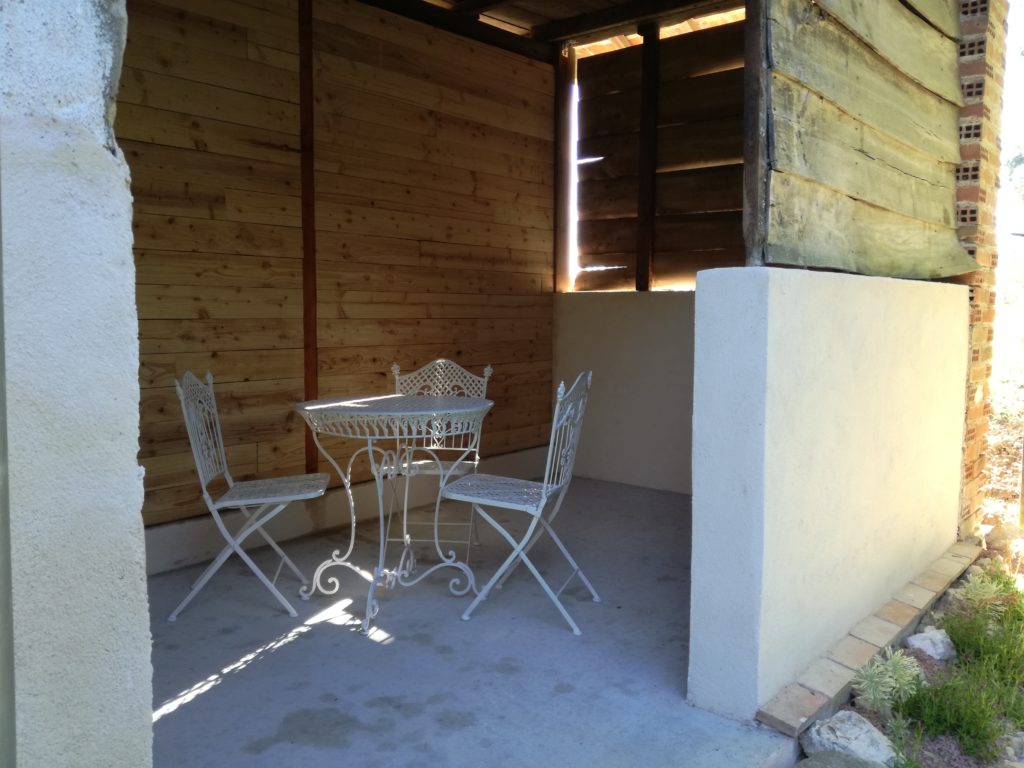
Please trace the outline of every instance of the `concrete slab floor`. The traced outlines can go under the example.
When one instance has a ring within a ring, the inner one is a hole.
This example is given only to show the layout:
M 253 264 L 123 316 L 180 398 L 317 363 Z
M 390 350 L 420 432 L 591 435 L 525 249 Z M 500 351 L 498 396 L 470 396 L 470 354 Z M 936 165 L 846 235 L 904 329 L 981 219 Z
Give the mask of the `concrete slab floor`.
M 342 583 L 338 595 L 293 601 L 300 617 L 292 620 L 238 558 L 232 558 L 173 625 L 165 619 L 202 569 L 195 567 L 153 577 L 149 583 L 153 631 L 155 766 L 319 767 L 355 763 L 365 768 L 411 766 L 536 766 L 740 768 L 793 765 L 792 742 L 763 727 L 735 723 L 691 707 L 685 701 L 689 603 L 690 501 L 686 496 L 576 478 L 555 526 L 603 598 L 595 604 L 576 580 L 565 592 L 565 604 L 584 632 L 576 638 L 526 569 L 521 569 L 466 622 L 458 618 L 469 601 L 447 592 L 449 568 L 413 587 L 380 592 L 381 609 L 371 639 L 356 632 L 365 608 L 366 582 L 347 569 L 334 569 Z M 334 549 L 348 542 L 344 530 L 287 543 L 285 549 L 308 575 Z M 486 579 L 509 549 L 482 520 L 479 544 L 472 559 L 478 580 Z M 569 571 L 554 546 L 546 542 L 535 549 L 535 561 L 559 585 Z M 367 569 L 376 555 L 376 525 L 364 525 L 355 546 Z M 272 574 L 277 562 L 265 547 L 253 553 L 257 562 Z M 298 584 L 283 572 L 279 584 L 290 598 Z

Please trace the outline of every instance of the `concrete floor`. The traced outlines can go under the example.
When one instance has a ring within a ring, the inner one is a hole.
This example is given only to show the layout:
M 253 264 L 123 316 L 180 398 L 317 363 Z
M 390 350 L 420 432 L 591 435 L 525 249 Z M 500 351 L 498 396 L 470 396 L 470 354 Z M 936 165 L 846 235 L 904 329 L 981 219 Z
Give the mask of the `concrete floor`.
M 566 605 L 584 632 L 576 638 L 525 568 L 520 570 L 465 623 L 458 618 L 469 600 L 448 594 L 446 569 L 413 587 L 380 593 L 381 609 L 370 639 L 356 632 L 365 607 L 366 582 L 347 569 L 335 569 L 343 584 L 338 595 L 293 601 L 300 617 L 291 619 L 237 558 L 232 558 L 173 625 L 164 620 L 201 570 L 197 566 L 150 579 L 153 636 L 155 766 L 333 767 L 353 762 L 363 768 L 408 766 L 625 767 L 751 768 L 793 765 L 792 742 L 766 729 L 733 723 L 685 704 L 688 631 L 690 524 L 689 497 L 576 478 L 556 526 L 604 600 L 595 604 L 576 582 L 567 590 Z M 286 543 L 285 550 L 308 573 L 347 537 L 347 531 Z M 508 549 L 484 523 L 473 557 L 478 580 L 486 579 Z M 553 545 L 537 546 L 535 560 L 557 585 L 568 571 Z M 365 525 L 356 546 L 368 566 L 375 557 L 376 525 Z M 256 561 L 273 572 L 272 552 L 257 550 Z M 290 595 L 297 583 L 281 576 L 282 591 Z

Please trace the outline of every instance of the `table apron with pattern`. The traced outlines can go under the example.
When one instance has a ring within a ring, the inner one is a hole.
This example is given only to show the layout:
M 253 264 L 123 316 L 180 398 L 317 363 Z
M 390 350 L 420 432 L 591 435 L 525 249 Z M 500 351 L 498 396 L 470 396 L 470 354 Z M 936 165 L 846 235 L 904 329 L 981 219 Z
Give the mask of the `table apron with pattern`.
M 363 452 L 367 455 L 376 486 L 379 512 L 380 538 L 378 561 L 369 585 L 363 631 L 368 631 L 370 622 L 380 610 L 374 593 L 377 587 L 412 586 L 440 568 L 450 567 L 460 571 L 448 584 L 453 594 L 464 595 L 476 589 L 473 573 L 468 564 L 458 561 L 454 551 L 443 552 L 439 538 L 440 490 L 435 504 L 434 543 L 439 562 L 423 572 L 414 576 L 415 560 L 407 529 L 409 477 L 414 474 L 415 459 L 425 457 L 438 463 L 441 489 L 461 462 L 477 454 L 483 419 L 493 404 L 489 399 L 460 396 L 389 395 L 360 398 L 326 399 L 300 403 L 295 407 L 309 427 L 318 450 L 338 473 L 345 489 L 350 513 L 350 536 L 347 551 L 335 550 L 330 557 L 318 566 L 311 584 L 299 592 L 305 600 L 317 591 L 329 595 L 337 593 L 341 585 L 335 575 L 323 578 L 324 572 L 336 566 L 348 567 L 363 576 L 364 571 L 349 560 L 354 548 L 356 517 L 351 481 L 354 462 Z M 385 567 L 386 536 L 385 527 L 385 481 L 394 481 L 403 475 L 406 483 L 402 512 L 404 546 L 397 566 L 391 570 Z M 322 436 L 363 440 L 367 444 L 353 453 L 344 470 L 319 441 Z M 457 457 L 444 463 L 438 453 Z

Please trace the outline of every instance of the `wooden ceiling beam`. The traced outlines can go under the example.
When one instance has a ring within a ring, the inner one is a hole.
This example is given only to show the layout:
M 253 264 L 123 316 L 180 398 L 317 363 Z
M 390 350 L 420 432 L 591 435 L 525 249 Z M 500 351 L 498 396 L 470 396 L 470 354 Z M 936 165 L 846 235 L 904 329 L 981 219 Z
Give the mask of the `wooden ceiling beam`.
M 630 0 L 618 5 L 564 19 L 556 20 L 533 28 L 531 35 L 537 41 L 554 42 L 575 39 L 600 33 L 607 37 L 618 34 L 635 32 L 637 23 L 671 15 L 674 23 L 694 16 L 734 9 L 744 5 L 743 0 Z
M 552 63 L 559 48 L 547 42 L 517 35 L 479 21 L 475 18 L 458 13 L 418 0 L 358 0 L 364 4 L 435 27 L 442 30 L 516 53 L 531 59 Z
M 451 7 L 451 11 L 459 14 L 476 15 L 487 11 L 508 1 L 506 0 L 456 0 Z

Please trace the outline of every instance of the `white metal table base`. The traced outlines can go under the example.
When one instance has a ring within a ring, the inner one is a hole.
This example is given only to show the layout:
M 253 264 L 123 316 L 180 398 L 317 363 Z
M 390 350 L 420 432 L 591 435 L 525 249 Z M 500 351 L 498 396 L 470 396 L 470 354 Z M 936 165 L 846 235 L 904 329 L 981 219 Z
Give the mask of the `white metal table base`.
M 437 464 L 442 489 L 461 463 L 477 451 L 481 420 L 490 406 L 490 401 L 482 401 L 470 419 L 454 429 L 472 430 L 473 439 L 467 442 L 464 453 L 455 461 L 444 461 L 430 448 L 431 430 L 440 430 L 441 418 L 427 417 L 425 432 L 422 414 L 414 413 L 412 427 L 401 418 L 386 423 L 386 428 L 381 429 L 379 422 L 367 430 L 365 420 L 358 430 L 343 422 L 343 426 L 314 418 L 300 404 L 297 408 L 309 424 L 315 445 L 342 480 L 350 512 L 350 533 L 348 547 L 343 555 L 339 548 L 317 567 L 311 582 L 299 591 L 304 600 L 317 593 L 332 595 L 340 590 L 340 580 L 330 570 L 336 567 L 348 568 L 366 579 L 368 574 L 350 559 L 354 550 L 356 518 L 351 482 L 354 461 L 363 453 L 367 455 L 377 491 L 379 535 L 377 563 L 370 577 L 362 632 L 368 634 L 372 620 L 379 614 L 378 588 L 390 589 L 413 586 L 443 568 L 453 568 L 458 571 L 448 583 L 449 591 L 458 597 L 477 592 L 474 575 L 467 563 L 459 560 L 454 550 L 444 551 L 440 534 L 440 491 L 436 499 L 433 526 L 433 542 L 438 562 L 419 573 L 408 529 L 408 497 L 409 479 L 417 458 L 427 457 Z M 385 483 L 395 484 L 400 476 L 404 481 L 401 507 L 403 547 L 395 568 L 386 568 L 387 524 L 391 512 L 385 509 Z M 343 437 L 362 437 L 368 444 L 353 453 L 344 470 L 320 442 L 320 433 Z M 395 447 L 386 449 L 377 444 L 385 441 Z M 401 396 L 406 400 L 420 396 Z

